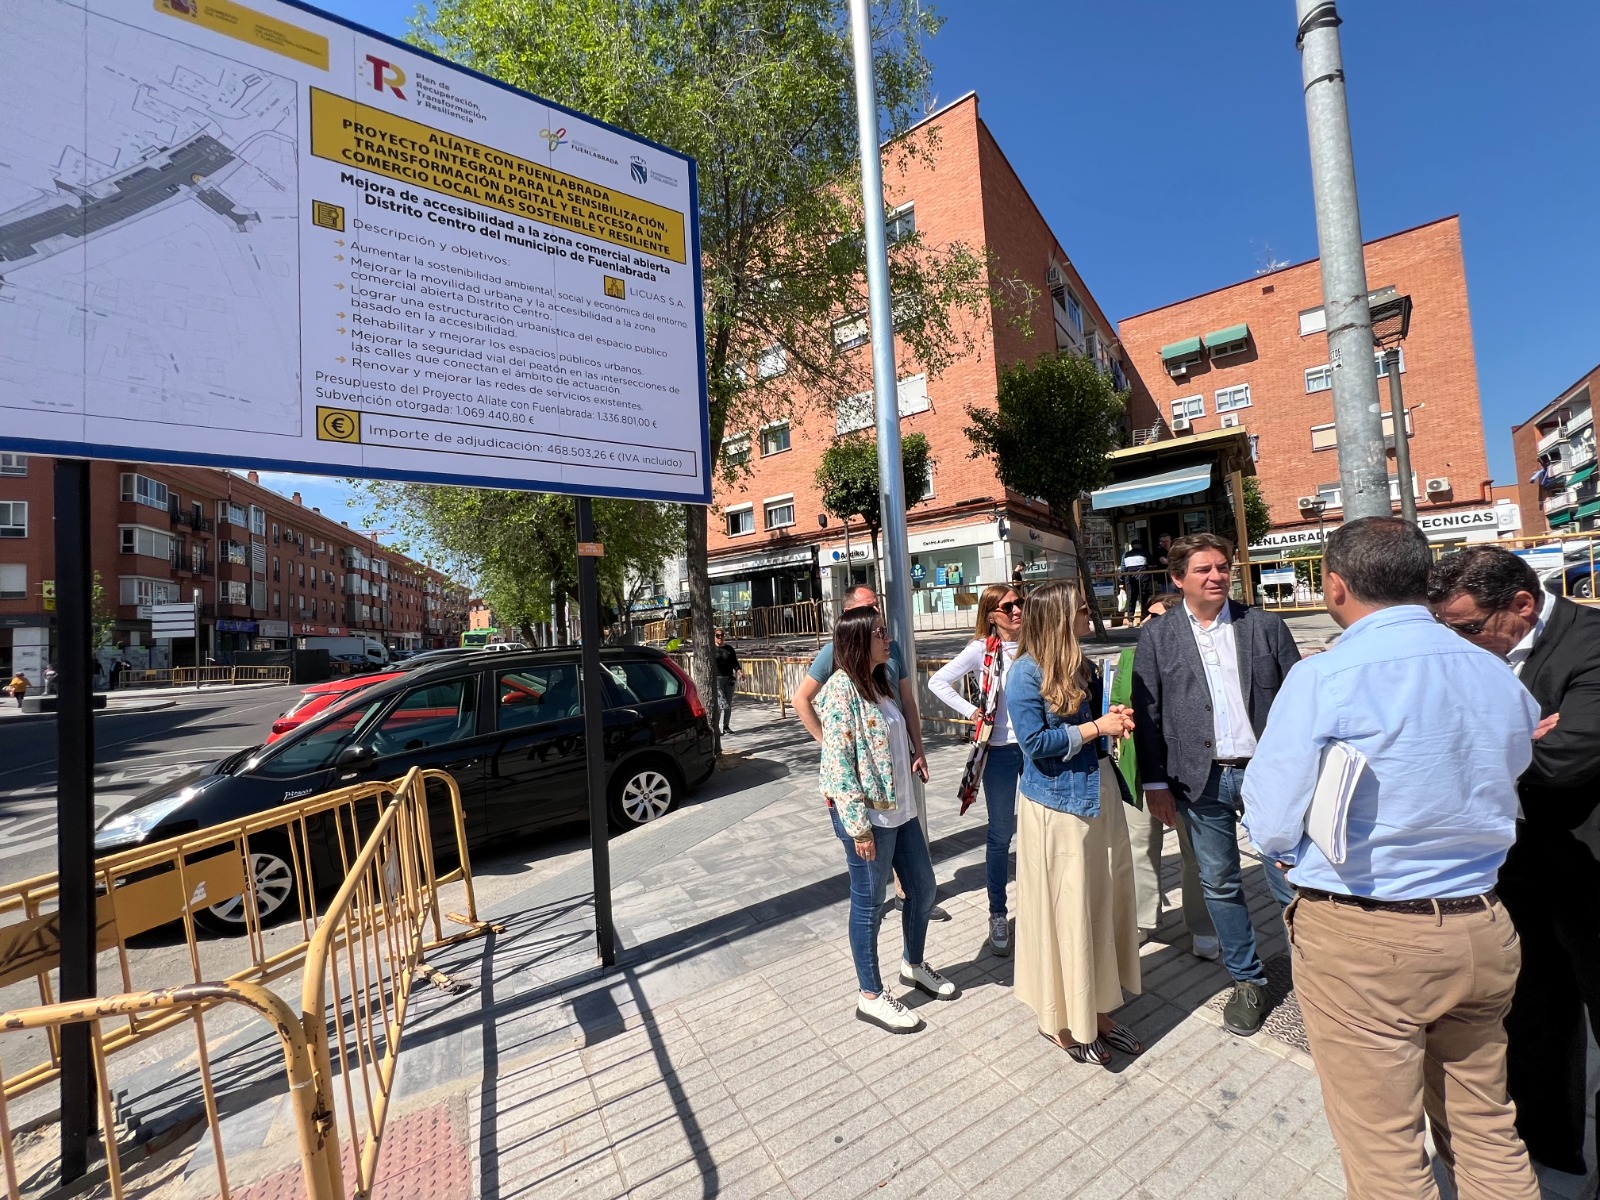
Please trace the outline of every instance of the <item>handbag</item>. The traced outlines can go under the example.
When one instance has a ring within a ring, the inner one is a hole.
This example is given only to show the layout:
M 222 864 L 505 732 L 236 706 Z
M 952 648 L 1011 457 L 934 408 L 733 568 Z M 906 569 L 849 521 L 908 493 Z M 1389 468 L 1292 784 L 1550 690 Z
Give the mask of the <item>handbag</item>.
M 972 735 L 972 744 L 958 789 L 959 810 L 963 815 L 977 798 L 993 732 L 994 716 L 1000 694 L 1000 678 L 1003 652 L 1001 640 L 996 634 L 991 633 L 985 642 L 985 652 L 980 680 L 979 714 Z

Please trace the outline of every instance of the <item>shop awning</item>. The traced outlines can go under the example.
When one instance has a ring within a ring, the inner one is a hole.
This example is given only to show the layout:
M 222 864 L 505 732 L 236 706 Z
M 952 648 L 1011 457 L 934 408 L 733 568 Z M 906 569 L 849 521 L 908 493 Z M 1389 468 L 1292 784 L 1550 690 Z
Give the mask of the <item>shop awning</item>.
M 1600 464 L 1591 464 L 1582 468 L 1571 476 L 1567 481 L 1567 486 L 1572 487 L 1582 483 L 1594 476 Z
M 1248 342 L 1249 332 L 1247 323 L 1240 323 L 1204 335 L 1204 344 L 1214 352 Z
M 1588 502 L 1580 506 L 1576 511 L 1575 515 L 1576 519 L 1583 519 L 1594 515 L 1600 512 L 1600 499 L 1595 499 Z
M 1551 515 L 1548 519 L 1548 524 L 1553 528 L 1570 523 L 1573 519 L 1573 510 L 1564 510 Z
M 1167 499 L 1205 490 L 1210 485 L 1214 463 L 1203 463 L 1116 483 L 1092 493 L 1092 507 L 1097 511 Z
M 1197 335 L 1162 347 L 1161 352 L 1161 358 L 1164 363 L 1199 357 L 1201 352 L 1201 340 Z

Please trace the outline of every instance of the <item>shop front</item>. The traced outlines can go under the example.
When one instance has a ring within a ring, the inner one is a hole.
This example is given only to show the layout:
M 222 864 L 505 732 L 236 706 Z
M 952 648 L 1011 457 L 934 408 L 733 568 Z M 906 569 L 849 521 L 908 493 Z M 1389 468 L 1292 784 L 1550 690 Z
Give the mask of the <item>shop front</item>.
M 1047 580 L 1075 578 L 1077 570 L 1077 552 L 1071 540 L 1057 532 L 1037 528 L 1013 519 L 1007 522 L 1007 541 L 1010 551 L 1010 568 L 1004 576 L 1007 582 L 1017 566 L 1022 566 L 1024 581 L 1031 583 Z
M 740 614 L 748 614 L 756 610 L 790 608 L 818 599 L 820 595 L 816 549 L 810 546 L 729 560 L 713 560 L 708 566 L 712 608 L 716 614 L 731 614 L 730 619 L 738 622 Z
M 256 623 L 256 634 L 250 649 L 261 651 L 286 650 L 291 648 L 289 622 L 281 620 L 261 620 Z
M 258 630 L 258 622 L 251 620 L 218 618 L 215 623 L 215 638 L 213 654 L 220 661 L 230 661 L 233 653 L 250 649 Z

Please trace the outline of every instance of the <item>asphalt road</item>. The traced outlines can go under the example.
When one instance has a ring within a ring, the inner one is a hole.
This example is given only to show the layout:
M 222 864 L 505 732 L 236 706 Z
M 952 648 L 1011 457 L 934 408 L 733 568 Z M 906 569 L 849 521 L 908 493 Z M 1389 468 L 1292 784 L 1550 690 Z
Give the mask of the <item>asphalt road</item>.
M 147 788 L 177 777 L 195 765 L 209 762 L 266 739 L 272 721 L 293 703 L 301 688 L 287 686 L 178 697 L 176 707 L 142 713 L 107 712 L 95 718 L 96 760 L 96 822 Z M 52 721 L 0 721 L 0 882 L 11 882 L 54 871 L 56 863 L 56 724 Z

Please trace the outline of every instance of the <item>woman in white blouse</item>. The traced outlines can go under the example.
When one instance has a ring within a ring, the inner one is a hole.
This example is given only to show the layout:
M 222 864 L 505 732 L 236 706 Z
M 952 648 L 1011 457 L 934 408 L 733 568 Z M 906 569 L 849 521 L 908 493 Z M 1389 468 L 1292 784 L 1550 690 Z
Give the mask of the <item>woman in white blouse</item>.
M 990 917 L 990 945 L 998 956 L 1010 955 L 1011 945 L 1006 894 L 1010 848 L 1016 830 L 1017 788 L 1023 758 L 1013 736 L 1007 715 L 1004 686 L 1014 658 L 1024 602 L 1019 592 L 1005 585 L 989 585 L 979 598 L 974 641 L 930 679 L 930 690 L 947 706 L 974 723 L 974 755 L 987 733 L 987 756 L 981 764 L 982 789 L 988 811 L 986 870 Z M 965 674 L 973 677 L 981 703 L 975 705 L 955 687 Z

